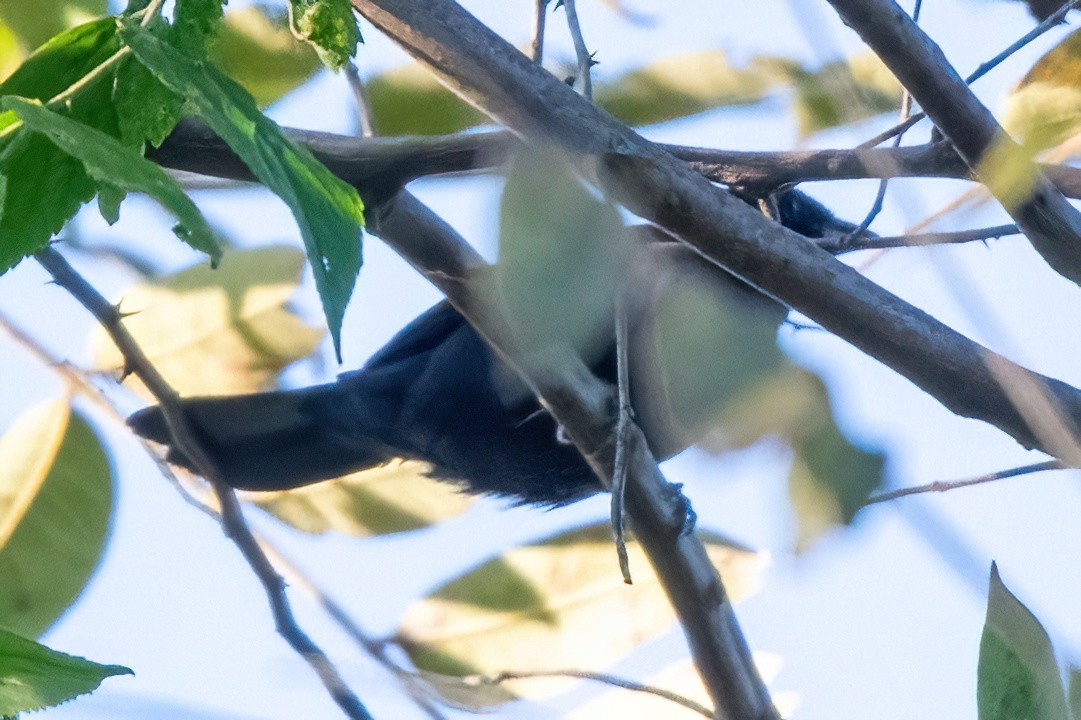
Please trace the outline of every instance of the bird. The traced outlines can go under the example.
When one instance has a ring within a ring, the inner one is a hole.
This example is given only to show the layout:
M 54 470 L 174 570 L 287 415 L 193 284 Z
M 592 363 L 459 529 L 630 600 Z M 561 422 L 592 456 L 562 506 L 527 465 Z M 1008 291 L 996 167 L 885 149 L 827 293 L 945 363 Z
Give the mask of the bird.
M 561 438 L 560 428 L 525 385 L 448 301 L 442 300 L 408 324 L 358 370 L 342 373 L 333 383 L 235 396 L 184 398 L 180 404 L 197 441 L 225 483 L 239 490 L 279 492 L 381 466 L 398 458 L 428 462 L 431 477 L 456 484 L 466 492 L 509 499 L 516 504 L 559 507 L 604 490 L 576 448 Z M 658 231 L 644 230 L 650 292 L 640 293 L 629 312 L 630 393 L 635 415 L 655 456 L 665 460 L 689 446 L 703 429 L 677 416 L 665 398 L 666 381 L 656 356 L 649 311 L 665 287 L 685 288 L 693 281 L 716 301 L 739 309 L 742 326 L 756 326 L 771 342 L 788 309 L 703 259 L 681 243 L 666 240 Z M 776 203 L 782 223 L 808 237 L 852 231 L 854 227 L 799 191 L 789 190 Z M 194 470 L 191 461 L 175 448 L 161 408 L 154 405 L 134 413 L 127 423 L 141 437 L 170 446 L 166 459 Z M 608 343 L 589 363 L 598 378 L 614 384 L 618 375 L 614 331 Z

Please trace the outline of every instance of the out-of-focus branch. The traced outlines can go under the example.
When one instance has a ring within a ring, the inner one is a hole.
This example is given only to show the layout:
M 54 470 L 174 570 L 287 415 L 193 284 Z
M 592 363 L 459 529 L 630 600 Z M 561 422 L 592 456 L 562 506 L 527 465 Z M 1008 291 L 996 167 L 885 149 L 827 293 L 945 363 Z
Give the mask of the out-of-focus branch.
M 213 487 L 221 508 L 222 524 L 226 534 L 237 546 L 263 586 L 272 610 L 278 631 L 290 645 L 315 671 L 334 700 L 348 717 L 358 720 L 373 720 L 366 708 L 346 685 L 335 667 L 320 648 L 306 635 L 296 622 L 287 598 L 283 581 L 265 555 L 245 522 L 235 494 L 224 481 L 195 438 L 180 407 L 179 397 L 144 354 L 122 324 L 120 312 L 94 288 L 51 246 L 36 254 L 36 259 L 49 273 L 57 284 L 65 289 L 93 315 L 108 333 L 125 359 L 125 369 L 137 375 L 159 403 L 176 447 L 188 457 Z
M 1071 469 L 1056 460 L 1049 460 L 960 480 L 950 481 L 938 481 L 923 485 L 899 488 L 894 490 L 873 495 L 866 500 L 863 507 L 914 495 L 950 491 L 958 489 L 1046 471 Z
M 959 231 L 945 232 L 918 233 L 906 235 L 856 238 L 843 237 L 835 241 L 826 238 L 815 242 L 821 247 L 834 255 L 861 250 L 873 250 L 951 244 L 959 244 L 996 239 L 1004 236 L 1019 234 L 1020 230 L 1013 223 L 996 226 Z

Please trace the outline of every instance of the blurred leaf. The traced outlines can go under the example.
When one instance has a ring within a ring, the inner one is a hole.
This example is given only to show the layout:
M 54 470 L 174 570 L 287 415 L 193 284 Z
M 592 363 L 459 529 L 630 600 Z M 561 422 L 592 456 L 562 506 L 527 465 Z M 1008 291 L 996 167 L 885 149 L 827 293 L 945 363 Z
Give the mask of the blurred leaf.
M 777 435 L 791 447 L 793 456 L 789 479 L 789 492 L 797 522 L 797 551 L 806 550 L 814 540 L 835 526 L 850 523 L 871 493 L 882 483 L 885 458 L 879 453 L 858 448 L 845 438 L 833 420 L 828 395 L 820 379 L 813 374 L 786 362 L 782 369 L 764 382 L 749 388 L 726 407 L 719 419 L 708 449 L 719 451 L 747 446 L 764 436 Z
M 1015 0 L 1015 1 L 1024 3 L 1028 8 L 1031 15 L 1037 19 L 1043 21 L 1052 15 L 1065 4 L 1069 0 Z
M 1081 30 L 1075 30 L 1055 47 L 1038 60 L 1006 99 L 1002 123 L 1006 129 L 1027 147 L 1034 151 L 1053 146 L 1081 131 Z
M 108 0 L 0 0 L 0 18 L 20 39 L 25 50 L 33 50 L 46 41 L 64 31 L 81 24 L 99 18 L 107 12 Z
M 430 135 L 451 134 L 486 122 L 485 116 L 441 85 L 429 71 L 415 63 L 402 66 L 373 77 L 367 82 L 367 90 L 374 127 L 380 135 Z
M 813 73 L 790 64 L 791 78 L 796 87 L 795 109 L 802 135 L 807 136 L 819 131 L 899 109 L 902 90 L 899 83 L 877 56 L 869 53 L 843 61 L 829 63 Z
M 210 57 L 220 70 L 243 86 L 255 99 L 260 106 L 265 107 L 306 81 L 320 66 L 319 58 L 311 47 L 297 40 L 286 27 L 275 22 L 258 6 L 250 6 L 231 11 L 225 17 L 225 24 L 217 42 L 211 48 Z
M 66 400 L 43 405 L 22 414 L 0 439 L 0 626 L 33 638 L 44 632 L 79 595 L 100 560 L 108 530 L 112 501 L 111 469 L 99 440 L 82 418 L 72 415 Z M 0 680 L 0 697 L 4 686 Z
M 662 122 L 726 105 L 743 105 L 759 101 L 767 89 L 777 81 L 776 75 L 763 63 L 753 62 L 744 67 L 735 67 L 729 62 L 727 53 L 720 49 L 667 57 L 613 79 L 598 83 L 594 96 L 597 104 L 624 122 L 634 125 L 645 125 Z
M 355 189 L 335 177 L 305 149 L 287 140 L 278 126 L 259 111 L 252 97 L 242 88 L 209 65 L 174 49 L 148 32 L 135 28 L 124 28 L 122 35 L 135 54 L 166 86 L 181 95 L 246 164 L 258 180 L 286 202 L 299 225 L 336 352 L 340 359 L 340 336 L 342 319 L 361 265 L 360 227 L 363 223 L 363 204 Z
M 0 99 L 0 109 L 14 112 L 29 130 L 44 135 L 57 147 L 80 162 L 88 175 L 106 189 L 103 194 L 112 193 L 114 189 L 147 193 L 177 217 L 180 222 L 174 229 L 177 236 L 196 249 L 208 253 L 213 263 L 221 258 L 221 249 L 200 211 L 184 192 L 178 183 L 159 166 L 145 159 L 141 155 L 107 134 L 53 112 L 38 104 L 14 97 Z M 105 217 L 115 223 L 116 217 Z
M 553 347 L 571 347 L 589 364 L 611 345 L 614 295 L 624 273 L 627 243 L 621 241 L 624 227 L 618 210 L 586 188 L 555 149 L 545 152 L 526 150 L 514 159 L 509 168 L 500 211 L 500 251 L 495 276 L 499 294 L 525 355 Z
M 1068 676 L 1068 701 L 1071 717 L 1075 720 L 1081 720 L 1081 668 L 1074 666 L 1070 666 Z
M 978 720 L 1068 720 L 1069 715 L 1059 670 L 1048 635 L 1038 620 L 1008 589 L 1001 580 L 996 565 L 992 563 L 986 620 L 980 645 L 977 685 Z
M 25 54 L 19 43 L 17 36 L 7 25 L 0 21 L 0 81 L 8 78 L 24 60 Z
M 354 536 L 365 537 L 419 529 L 460 514 L 472 504 L 473 498 L 444 483 L 430 479 L 427 475 L 430 466 L 416 461 L 393 461 L 387 465 L 289 491 L 252 493 L 249 499 L 281 520 L 304 532 L 325 533 L 331 530 Z
M 101 665 L 82 658 L 61 653 L 10 632 L 0 629 L 0 716 L 12 717 L 21 712 L 29 712 L 57 705 L 76 697 L 94 691 L 107 677 L 135 674 L 128 668 L 116 665 Z
M 183 395 L 218 395 L 254 392 L 268 387 L 283 367 L 312 353 L 324 332 L 306 325 L 285 306 L 297 288 L 304 257 L 296 248 L 280 246 L 227 253 L 216 271 L 202 264 L 127 290 L 119 306 L 126 315 L 124 325 L 166 380 Z M 119 370 L 124 360 L 101 328 L 96 328 L 92 340 L 96 367 L 105 370 Z M 149 397 L 142 385 L 133 377 L 126 381 L 141 393 Z
M 514 549 L 447 584 L 409 608 L 401 626 L 399 638 L 417 668 L 446 675 L 497 674 L 502 671 L 538 671 L 568 668 L 599 670 L 608 667 L 645 640 L 669 629 L 675 617 L 663 590 L 637 542 L 628 546 L 635 585 L 624 584 L 616 566 L 610 526 L 605 522 L 559 535 L 546 541 Z M 719 570 L 733 600 L 738 601 L 756 591 L 768 559 L 718 535 L 699 532 L 711 558 Z M 511 700 L 519 694 L 541 694 L 566 684 L 564 680 L 501 684 L 502 695 L 492 695 L 490 687 L 483 690 L 488 702 Z

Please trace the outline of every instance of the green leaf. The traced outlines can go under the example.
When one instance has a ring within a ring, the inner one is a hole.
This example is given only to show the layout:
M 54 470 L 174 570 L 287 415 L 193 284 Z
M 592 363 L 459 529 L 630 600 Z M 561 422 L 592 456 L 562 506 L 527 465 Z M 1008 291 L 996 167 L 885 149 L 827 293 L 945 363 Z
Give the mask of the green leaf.
M 644 125 L 662 122 L 722 106 L 743 105 L 758 101 L 777 80 L 776 74 L 765 63 L 753 62 L 745 67 L 735 67 L 729 62 L 727 53 L 720 49 L 667 57 L 612 80 L 599 83 L 594 93 L 596 103 L 624 122 L 634 125 Z
M 7 133 L 0 142 L 0 242 L 0 274 L 15 265 L 25 256 L 38 250 L 95 194 L 94 184 L 86 175 L 80 162 L 61 151 L 43 136 L 14 131 L 15 115 L 0 115 L 0 127 Z M 118 50 L 114 18 L 108 18 L 75 28 L 52 39 L 26 60 L 0 87 L 0 95 L 15 95 L 45 101 L 65 90 Z M 117 118 L 110 104 L 113 80 L 104 78 L 84 88 L 65 109 L 66 115 L 111 134 L 116 134 Z
M 210 56 L 215 65 L 251 93 L 260 106 L 265 107 L 304 82 L 320 67 L 319 58 L 310 46 L 297 40 L 286 26 L 274 22 L 262 9 L 252 6 L 229 12 L 219 39 L 210 50 Z
M 0 21 L 0 81 L 4 80 L 15 71 L 25 58 L 25 54 L 22 49 L 15 34 L 7 25 Z
M 356 53 L 360 35 L 358 24 L 349 0 L 290 0 L 290 16 L 292 29 L 296 35 L 313 46 L 324 64 L 335 70 L 344 66 Z
M 255 392 L 269 387 L 283 367 L 311 354 L 323 336 L 323 330 L 310 327 L 285 306 L 297 289 L 304 257 L 300 251 L 292 247 L 278 246 L 226 253 L 217 271 L 201 265 L 123 291 L 121 310 L 131 314 L 122 321 L 154 365 L 174 388 L 183 395 L 219 395 Z M 97 327 L 91 340 L 96 367 L 106 370 L 120 370 L 124 361 L 104 331 Z M 130 377 L 125 381 L 136 391 L 149 395 L 137 379 Z
M 1069 714 L 1059 669 L 1055 659 L 1050 638 L 1036 617 L 1010 592 L 1001 579 L 996 565 L 992 563 L 986 620 L 980 644 L 977 685 L 978 720 L 1069 720 Z
M 484 123 L 487 119 L 480 111 L 463 101 L 438 82 L 428 70 L 415 63 L 405 65 L 373 77 L 366 83 L 374 128 L 382 135 L 430 135 L 451 134 Z
M 627 586 L 618 571 L 609 523 L 604 522 L 510 551 L 442 587 L 408 609 L 398 636 L 417 668 L 445 675 L 496 674 L 501 671 L 537 671 L 570 668 L 595 671 L 607 668 L 640 643 L 669 629 L 675 618 L 665 594 L 638 543 L 630 542 L 628 548 L 635 584 Z M 699 532 L 711 559 L 718 568 L 734 601 L 755 592 L 768 559 L 719 535 Z M 493 703 L 512 699 L 520 694 L 543 694 L 565 685 L 563 681 L 500 684 L 501 694 L 486 691 L 477 701 Z
M 1068 676 L 1068 700 L 1071 716 L 1073 720 L 1081 720 L 1081 668 L 1074 666 L 1070 666 Z
M 361 265 L 360 227 L 363 222 L 363 203 L 353 188 L 336 178 L 306 150 L 288 141 L 275 123 L 261 113 L 249 93 L 205 62 L 199 61 L 171 47 L 146 31 L 130 27 L 122 30 L 123 38 L 137 56 L 163 83 L 186 99 L 189 104 L 247 165 L 257 179 L 281 197 L 291 209 L 300 228 L 336 351 L 340 357 L 341 322 Z
M 1050 51 L 1038 60 L 1007 98 L 1002 121 L 1005 128 L 1032 151 L 1054 146 L 1081 131 L 1081 67 L 1081 30 L 1075 30 Z
M 843 61 L 829 63 L 813 73 L 790 65 L 791 77 L 796 86 L 796 113 L 799 120 L 801 134 L 805 136 L 823 130 L 899 109 L 902 86 L 875 55 L 869 53 Z
M 525 151 L 511 162 L 501 204 L 499 262 L 494 272 L 498 292 L 525 356 L 554 346 L 572 348 L 589 363 L 611 344 L 614 295 L 625 271 L 628 243 L 622 241 L 624 228 L 619 212 L 612 203 L 599 199 L 586 188 L 555 149 L 547 152 Z
M 113 188 L 146 193 L 155 199 L 176 216 L 180 223 L 173 231 L 193 248 L 207 253 L 214 264 L 221 258 L 221 249 L 200 211 L 184 192 L 178 183 L 161 168 L 109 135 L 53 112 L 35 103 L 17 97 L 7 97 L 0 100 L 0 110 L 15 112 L 27 129 L 44 135 L 61 150 L 80 161 L 88 175 L 115 196 Z
M 70 28 L 102 16 L 107 12 L 108 0 L 0 0 L 0 18 L 21 40 L 25 49 L 32 50 L 54 36 Z
M 44 632 L 79 595 L 100 559 L 108 529 L 112 502 L 111 469 L 101 444 L 86 422 L 77 415 L 72 416 L 67 401 L 56 401 L 23 413 L 0 439 L 0 625 L 26 636 L 37 636 Z
M 0 716 L 14 716 L 19 713 L 44 709 L 93 691 L 108 677 L 135 674 L 128 668 L 116 665 L 103 665 L 56 651 L 7 631 L 0 629 Z
M 203 55 L 223 23 L 223 4 L 228 0 L 180 0 L 177 4 L 172 31 L 173 44 L 179 48 L 195 55 Z
M 474 498 L 447 484 L 427 477 L 431 466 L 414 461 L 393 461 L 387 465 L 289 491 L 252 493 L 249 499 L 281 520 L 304 532 L 313 533 L 339 532 L 358 537 L 364 537 L 416 530 L 461 514 L 472 504 Z

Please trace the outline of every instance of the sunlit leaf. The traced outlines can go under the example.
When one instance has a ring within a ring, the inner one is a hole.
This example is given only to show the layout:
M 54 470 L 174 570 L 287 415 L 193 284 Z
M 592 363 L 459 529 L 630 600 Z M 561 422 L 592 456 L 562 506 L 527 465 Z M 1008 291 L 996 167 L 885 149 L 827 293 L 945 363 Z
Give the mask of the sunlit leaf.
M 15 34 L 7 25 L 0 21 L 0 81 L 9 77 L 25 58 L 25 53 L 21 47 Z
M 0 109 L 14 112 L 25 125 L 25 129 L 44 135 L 57 147 L 80 162 L 88 176 L 106 188 L 106 193 L 114 190 L 141 192 L 151 196 L 178 218 L 180 224 L 173 229 L 179 237 L 196 249 L 207 253 L 215 263 L 221 257 L 221 249 L 200 211 L 184 192 L 178 183 L 161 168 L 109 135 L 53 112 L 38 104 L 14 97 L 0 99 Z
M 108 4 L 107 0 L 0 0 L 0 19 L 19 37 L 25 50 L 33 50 L 50 38 L 68 29 L 100 17 L 106 13 Z
M 374 126 L 381 135 L 429 135 L 450 134 L 485 122 L 485 116 L 441 85 L 431 73 L 417 64 L 408 64 L 373 77 L 367 82 L 367 92 Z
M 623 223 L 616 206 L 598 198 L 584 186 L 557 152 L 524 152 L 510 164 L 500 210 L 500 258 L 495 273 L 499 294 L 525 354 L 555 346 L 571 347 L 588 362 L 595 358 L 611 344 L 614 294 L 623 275 L 628 243 L 622 242 Z
M 286 139 L 279 126 L 261 113 L 252 97 L 241 87 L 208 64 L 174 49 L 151 34 L 137 28 L 127 28 L 122 31 L 123 38 L 139 59 L 166 85 L 185 99 L 199 115 L 231 148 L 245 163 L 257 178 L 287 203 L 299 225 L 335 348 L 340 357 L 341 322 L 361 265 L 360 227 L 363 222 L 363 204 L 355 189 L 336 178 L 306 150 Z
M 637 543 L 628 545 L 635 584 L 625 585 L 617 568 L 609 524 L 602 523 L 512 550 L 444 586 L 408 609 L 399 637 L 417 668 L 446 675 L 496 674 L 502 671 L 523 671 L 573 668 L 603 670 L 642 642 L 670 628 L 675 618 L 664 592 Z M 734 601 L 746 597 L 758 588 L 767 559 L 718 535 L 699 532 Z M 566 682 L 533 682 L 501 685 L 504 700 L 518 695 L 546 693 Z
M 992 564 L 987 614 L 980 646 L 977 685 L 978 720 L 1070 720 L 1058 664 L 1055 659 L 1051 641 L 1038 619 L 1010 592 L 1001 579 L 997 566 Z
M 349 0 L 290 0 L 290 19 L 294 33 L 313 47 L 323 62 L 329 67 L 336 70 L 341 68 L 355 55 L 360 37 L 359 28 Z
M 250 494 L 251 501 L 297 529 L 311 533 L 334 531 L 361 537 L 415 530 L 455 516 L 465 511 L 473 503 L 473 498 L 444 483 L 433 480 L 426 476 L 428 465 L 413 461 L 393 461 L 388 465 L 290 491 Z
M 45 631 L 79 595 L 100 559 L 108 529 L 112 502 L 112 483 L 109 463 L 97 437 L 79 415 L 72 415 L 66 401 L 56 401 L 23 413 L 0 439 L 0 626 L 33 638 Z
M 1055 145 L 1081 131 L 1081 42 L 1081 30 L 1075 30 L 1050 51 L 1038 60 L 1007 98 L 1002 119 L 1004 127 L 1027 147 L 1037 150 Z
M 304 256 L 293 247 L 271 247 L 227 253 L 216 271 L 202 264 L 125 291 L 119 306 L 127 316 L 123 323 L 164 378 L 184 395 L 215 395 L 251 392 L 267 388 L 283 367 L 312 353 L 324 334 L 322 330 L 308 326 L 285 306 L 296 290 Z M 101 369 L 119 371 L 123 360 L 105 333 L 96 328 L 93 340 L 95 363 Z M 142 384 L 130 377 L 127 382 L 145 394 Z
M 216 66 L 243 86 L 255 99 L 260 106 L 268 105 L 306 81 L 320 66 L 319 58 L 311 47 L 297 40 L 286 26 L 274 22 L 260 7 L 252 6 L 237 9 L 228 13 L 218 40 L 211 48 L 210 55 Z
M 725 51 L 712 50 L 667 57 L 613 79 L 597 83 L 594 95 L 596 103 L 624 122 L 634 125 L 653 124 L 727 105 L 743 105 L 760 100 L 767 89 L 778 81 L 775 73 L 761 63 L 752 62 L 742 67 L 732 66 Z
M 61 653 L 13 633 L 0 629 L 0 716 L 13 717 L 19 713 L 44 709 L 93 691 L 108 677 L 135 674 L 128 668 L 116 665 L 102 665 L 82 658 Z

